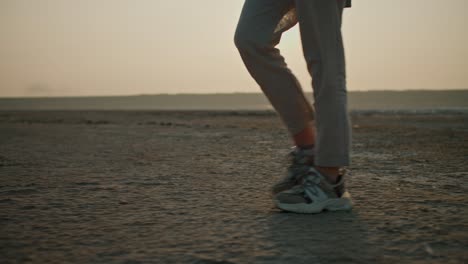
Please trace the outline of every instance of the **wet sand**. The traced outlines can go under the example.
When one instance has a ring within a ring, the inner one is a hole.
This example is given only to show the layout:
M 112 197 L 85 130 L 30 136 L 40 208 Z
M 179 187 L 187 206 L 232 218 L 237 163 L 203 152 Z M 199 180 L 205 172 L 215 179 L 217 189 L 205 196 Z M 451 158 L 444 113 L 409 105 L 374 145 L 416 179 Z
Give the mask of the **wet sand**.
M 281 212 L 273 207 L 268 190 L 273 182 L 284 174 L 287 153 L 291 144 L 285 130 L 273 112 L 108 111 L 74 111 L 14 112 L 2 111 L 0 116 L 0 258 L 2 263 L 321 263 L 468 263 L 468 115 L 462 113 L 418 114 L 353 112 L 353 152 L 348 185 L 356 206 L 352 212 L 329 212 L 317 215 L 304 215 Z

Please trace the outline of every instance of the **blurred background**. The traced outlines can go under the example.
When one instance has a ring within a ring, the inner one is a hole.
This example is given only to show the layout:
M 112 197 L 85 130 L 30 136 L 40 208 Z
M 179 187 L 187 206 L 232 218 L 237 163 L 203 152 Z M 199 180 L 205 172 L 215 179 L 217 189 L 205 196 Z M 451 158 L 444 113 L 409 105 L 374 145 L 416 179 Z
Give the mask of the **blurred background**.
M 147 94 L 261 92 L 244 67 L 233 42 L 233 35 L 244 0 L 210 0 L 188 1 L 134 0 L 0 0 L 0 97 L 96 96 L 111 95 L 136 95 Z M 462 89 L 468 88 L 468 34 L 466 34 L 468 1 L 464 0 L 396 0 L 390 1 L 354 0 L 352 9 L 345 9 L 343 30 L 347 55 L 348 75 L 348 90 L 353 91 L 379 90 Z M 280 47 L 287 61 L 300 80 L 306 92 L 311 92 L 310 77 L 306 71 L 297 26 L 284 35 Z

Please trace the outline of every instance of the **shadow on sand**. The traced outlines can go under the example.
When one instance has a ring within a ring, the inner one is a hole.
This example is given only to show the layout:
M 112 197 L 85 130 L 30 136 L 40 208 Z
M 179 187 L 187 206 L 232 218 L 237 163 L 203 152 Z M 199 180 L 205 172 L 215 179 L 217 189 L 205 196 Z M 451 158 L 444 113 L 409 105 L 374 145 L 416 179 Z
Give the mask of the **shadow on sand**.
M 364 222 L 360 219 L 358 211 L 354 210 L 350 212 L 327 212 L 315 215 L 311 215 L 287 213 L 274 211 L 268 218 L 268 227 L 265 235 L 274 244 L 270 245 L 275 249 L 276 260 L 273 262 L 282 263 L 360 263 L 373 262 L 378 260 L 376 249 L 371 246 L 368 240 L 368 231 Z

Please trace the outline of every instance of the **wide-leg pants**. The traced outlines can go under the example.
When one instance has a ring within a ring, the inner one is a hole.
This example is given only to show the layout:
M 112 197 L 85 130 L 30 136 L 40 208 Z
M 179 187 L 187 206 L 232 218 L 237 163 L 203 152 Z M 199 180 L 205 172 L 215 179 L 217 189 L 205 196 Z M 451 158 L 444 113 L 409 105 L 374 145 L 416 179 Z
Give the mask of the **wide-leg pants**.
M 296 134 L 304 129 L 308 123 L 314 122 L 316 128 L 315 157 L 315 165 L 325 167 L 339 167 L 349 165 L 350 138 L 351 134 L 347 109 L 347 100 L 345 58 L 341 30 L 342 15 L 345 4 L 345 0 L 246 0 L 244 4 L 235 35 L 235 43 L 249 72 L 258 84 L 292 135 Z M 308 70 L 312 77 L 312 83 L 314 98 L 314 108 L 309 104 L 297 80 L 288 67 L 276 46 L 280 41 L 282 33 L 299 23 L 304 56 L 307 64 Z

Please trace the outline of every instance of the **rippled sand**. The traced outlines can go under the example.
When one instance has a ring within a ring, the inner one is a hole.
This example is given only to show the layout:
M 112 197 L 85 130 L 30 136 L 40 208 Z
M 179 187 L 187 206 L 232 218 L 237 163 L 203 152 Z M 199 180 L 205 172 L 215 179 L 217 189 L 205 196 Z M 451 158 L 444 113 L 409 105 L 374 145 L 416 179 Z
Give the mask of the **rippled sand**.
M 281 212 L 273 207 L 268 191 L 271 184 L 285 172 L 285 157 L 291 144 L 285 130 L 272 112 L 84 112 L 0 112 L 0 258 L 2 263 L 229 263 L 466 263 L 468 259 L 468 116 L 464 114 L 421 115 L 353 113 L 354 136 L 351 174 L 348 186 L 356 204 L 353 212 L 330 212 L 317 215 L 303 215 Z

